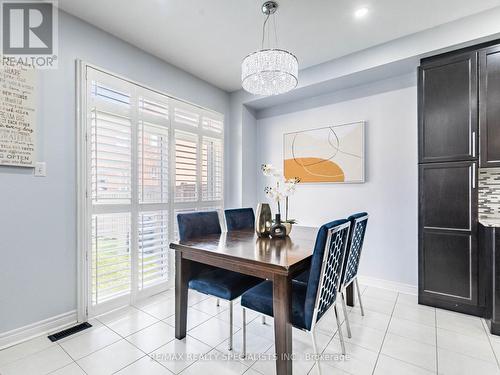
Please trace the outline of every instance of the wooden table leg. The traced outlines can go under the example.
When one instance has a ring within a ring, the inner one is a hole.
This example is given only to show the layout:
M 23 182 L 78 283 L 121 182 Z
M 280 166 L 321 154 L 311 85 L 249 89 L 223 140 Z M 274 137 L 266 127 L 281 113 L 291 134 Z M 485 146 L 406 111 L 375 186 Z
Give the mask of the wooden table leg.
M 175 337 L 178 339 L 182 339 L 186 337 L 187 323 L 188 293 L 188 285 L 190 269 L 190 261 L 183 258 L 181 251 L 176 251 L 175 254 Z
M 276 360 L 276 375 L 292 375 L 292 338 L 291 311 L 292 295 L 291 278 L 281 275 L 275 275 L 273 281 L 273 308 L 274 322 L 275 338 Z
M 354 298 L 354 283 L 351 283 L 346 289 L 346 301 L 348 306 L 353 306 L 355 305 Z

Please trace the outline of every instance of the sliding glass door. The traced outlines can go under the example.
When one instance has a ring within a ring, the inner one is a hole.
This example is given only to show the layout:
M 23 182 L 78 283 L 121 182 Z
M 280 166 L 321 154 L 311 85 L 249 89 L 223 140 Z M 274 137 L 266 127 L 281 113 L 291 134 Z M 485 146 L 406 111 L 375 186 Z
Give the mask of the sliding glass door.
M 185 103 L 95 68 L 85 66 L 85 122 L 86 129 L 85 164 L 87 188 L 85 194 L 86 216 L 85 220 L 88 315 L 92 316 L 114 308 L 132 303 L 136 300 L 166 289 L 172 280 L 173 270 L 168 243 L 176 237 L 175 213 L 183 211 L 222 209 L 223 201 L 223 119 L 222 115 Z

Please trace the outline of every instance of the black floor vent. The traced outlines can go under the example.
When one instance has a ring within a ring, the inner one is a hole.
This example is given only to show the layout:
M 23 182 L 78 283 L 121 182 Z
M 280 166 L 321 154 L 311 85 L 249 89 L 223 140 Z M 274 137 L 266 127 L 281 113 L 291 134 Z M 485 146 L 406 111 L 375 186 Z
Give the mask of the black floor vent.
M 49 336 L 48 335 L 48 339 L 54 342 L 74 334 L 81 331 L 89 328 L 93 326 L 90 323 L 86 322 L 69 328 Z

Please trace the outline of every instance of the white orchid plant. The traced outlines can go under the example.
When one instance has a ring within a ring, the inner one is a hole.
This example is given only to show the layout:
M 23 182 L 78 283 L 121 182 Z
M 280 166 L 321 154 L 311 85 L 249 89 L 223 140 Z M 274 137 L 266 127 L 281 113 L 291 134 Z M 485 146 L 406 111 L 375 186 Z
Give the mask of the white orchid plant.
M 270 164 L 263 164 L 261 167 L 262 173 L 267 177 L 273 177 L 275 180 L 275 186 L 265 186 L 265 192 L 268 198 L 277 204 L 278 213 L 281 215 L 281 202 L 285 200 L 285 223 L 295 224 L 297 220 L 288 218 L 289 198 L 296 191 L 296 186 L 300 181 L 300 179 L 296 177 L 290 179 L 286 179 L 281 171 L 281 170 L 275 168 Z

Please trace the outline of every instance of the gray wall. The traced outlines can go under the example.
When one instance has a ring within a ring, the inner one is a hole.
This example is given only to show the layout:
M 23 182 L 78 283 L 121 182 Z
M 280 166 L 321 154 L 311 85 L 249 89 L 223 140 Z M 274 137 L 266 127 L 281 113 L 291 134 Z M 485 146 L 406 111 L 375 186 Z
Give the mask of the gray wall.
M 273 110 L 276 115 L 257 120 L 257 164 L 270 163 L 280 168 L 283 164 L 282 142 L 284 133 L 366 120 L 365 155 L 366 182 L 362 184 L 333 184 L 323 183 L 299 184 L 295 193 L 290 199 L 290 217 L 298 220 L 301 225 L 318 226 L 329 221 L 346 217 L 355 212 L 367 211 L 370 216 L 360 269 L 361 276 L 417 286 L 417 172 L 417 101 L 416 72 L 345 90 L 295 103 L 295 111 L 290 104 Z M 263 188 L 271 182 L 255 166 L 254 170 L 259 202 L 268 201 Z
M 177 97 L 220 112 L 228 118 L 229 98 L 227 93 L 112 36 L 68 14 L 61 12 L 59 20 L 59 69 L 38 73 L 38 160 L 47 162 L 47 178 L 35 178 L 31 169 L 24 169 L 0 167 L 0 332 L 4 332 L 76 309 L 77 287 L 76 212 L 76 155 L 75 60 L 81 59 Z

